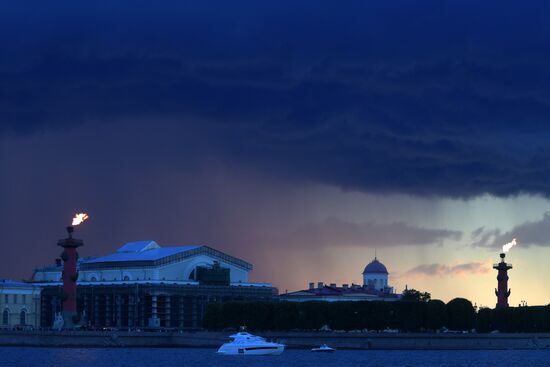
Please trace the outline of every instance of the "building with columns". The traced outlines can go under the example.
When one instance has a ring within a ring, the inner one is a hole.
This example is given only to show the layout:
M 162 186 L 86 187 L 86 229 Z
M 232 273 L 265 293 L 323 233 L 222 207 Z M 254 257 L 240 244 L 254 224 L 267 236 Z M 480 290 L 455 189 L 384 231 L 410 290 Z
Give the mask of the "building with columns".
M 196 280 L 196 267 L 211 266 L 216 261 L 221 267 L 229 269 L 229 283 L 248 283 L 248 274 L 253 268 L 251 264 L 206 246 L 192 246 L 162 247 L 153 240 L 127 243 L 110 255 L 94 258 L 80 258 L 78 262 L 78 283 L 88 282 L 137 281 L 147 280 L 152 281 L 170 280 L 179 281 L 191 281 Z M 57 259 L 55 265 L 45 267 L 35 270 L 32 281 L 39 282 L 61 281 L 63 266 L 61 260 Z
M 140 241 L 125 244 L 112 254 L 95 258 L 82 258 L 78 261 L 77 292 L 77 309 L 82 318 L 79 323 L 102 327 L 133 328 L 146 327 L 191 328 L 200 326 L 206 305 L 211 302 L 221 302 L 231 300 L 270 300 L 277 290 L 267 283 L 249 283 L 248 274 L 253 268 L 252 264 L 204 245 L 194 246 L 162 247 L 154 241 Z M 55 316 L 61 309 L 63 294 L 61 283 L 63 264 L 57 260 L 55 265 L 48 266 L 35 270 L 33 282 L 42 288 L 41 307 L 41 326 L 51 326 Z

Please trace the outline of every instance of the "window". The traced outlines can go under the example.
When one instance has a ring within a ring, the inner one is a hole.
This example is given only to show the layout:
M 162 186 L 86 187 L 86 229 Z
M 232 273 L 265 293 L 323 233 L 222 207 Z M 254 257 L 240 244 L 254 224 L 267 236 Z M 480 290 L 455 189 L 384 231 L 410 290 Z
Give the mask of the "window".
M 6 304 L 9 303 L 9 297 L 6 293 L 5 298 L 5 302 Z
M 26 314 L 25 310 L 22 310 L 20 313 L 20 325 L 26 325 Z
M 23 304 L 26 303 L 26 295 L 22 295 L 22 302 Z
M 9 321 L 9 312 L 7 309 L 3 311 L 3 316 L 2 321 L 3 325 L 8 325 Z
M 13 303 L 16 304 L 17 302 L 17 294 L 14 294 L 13 297 Z

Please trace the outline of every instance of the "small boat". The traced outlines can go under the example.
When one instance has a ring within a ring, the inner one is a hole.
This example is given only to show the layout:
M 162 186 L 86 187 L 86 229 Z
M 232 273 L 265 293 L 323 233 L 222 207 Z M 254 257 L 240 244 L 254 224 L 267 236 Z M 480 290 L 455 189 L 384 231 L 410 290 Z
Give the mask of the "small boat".
M 333 352 L 337 349 L 332 348 L 325 344 L 322 344 L 320 347 L 316 348 L 313 348 L 312 347 L 311 352 Z
M 284 350 L 285 346 L 286 345 L 267 341 L 261 337 L 253 335 L 247 332 L 239 332 L 230 336 L 230 342 L 223 344 L 218 350 L 217 354 L 232 355 L 280 355 Z

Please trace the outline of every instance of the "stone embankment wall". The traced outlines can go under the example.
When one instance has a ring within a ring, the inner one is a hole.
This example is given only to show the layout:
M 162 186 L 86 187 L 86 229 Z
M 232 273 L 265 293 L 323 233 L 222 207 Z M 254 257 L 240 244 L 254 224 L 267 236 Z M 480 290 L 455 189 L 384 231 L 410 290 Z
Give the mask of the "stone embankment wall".
M 324 343 L 339 349 L 432 350 L 449 350 L 453 349 L 472 350 L 505 349 L 550 349 L 550 334 L 411 334 L 356 333 L 311 332 L 270 332 L 257 334 L 286 344 L 288 348 L 312 348 Z M 75 331 L 54 332 L 50 331 L 0 331 L 0 346 L 71 347 L 164 347 L 217 348 L 227 340 L 229 333 L 199 331 L 195 332 L 133 332 L 113 331 L 109 332 Z

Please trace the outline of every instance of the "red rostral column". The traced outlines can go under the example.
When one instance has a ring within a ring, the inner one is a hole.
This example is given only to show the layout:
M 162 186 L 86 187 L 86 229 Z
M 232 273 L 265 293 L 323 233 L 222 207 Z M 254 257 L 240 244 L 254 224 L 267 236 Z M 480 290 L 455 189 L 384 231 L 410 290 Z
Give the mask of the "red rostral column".
M 498 289 L 495 289 L 495 293 L 497 297 L 497 301 L 496 308 L 504 308 L 508 307 L 508 298 L 511 292 L 508 288 L 508 280 L 509 278 L 507 273 L 509 269 L 512 269 L 512 264 L 507 263 L 504 261 L 505 253 L 500 253 L 501 262 L 497 264 L 494 264 L 493 268 L 498 270 L 497 280 L 498 282 Z
M 77 262 L 78 258 L 77 247 L 83 246 L 83 241 L 72 237 L 72 234 L 74 230 L 74 226 L 67 227 L 68 237 L 58 241 L 58 246 L 65 248 L 61 256 L 64 263 L 62 276 L 63 282 L 63 298 L 62 313 L 64 321 L 64 327 L 69 328 L 78 323 L 77 316 L 76 298 L 78 273 L 77 272 Z

